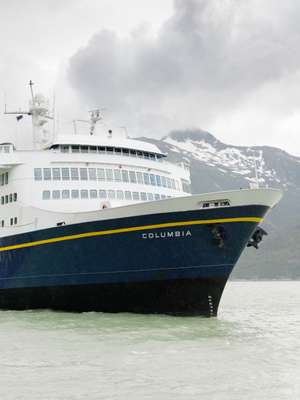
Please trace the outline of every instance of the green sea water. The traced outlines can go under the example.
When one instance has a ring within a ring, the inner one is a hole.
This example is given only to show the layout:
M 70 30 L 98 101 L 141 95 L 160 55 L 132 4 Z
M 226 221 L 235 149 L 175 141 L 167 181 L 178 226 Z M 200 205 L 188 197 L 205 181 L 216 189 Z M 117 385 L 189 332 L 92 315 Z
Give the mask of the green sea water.
M 43 311 L 0 311 L 0 400 L 12 400 L 124 399 L 128 400 L 157 399 L 171 400 L 202 399 L 225 400 L 300 399 L 300 282 L 229 282 L 224 293 L 217 318 L 185 317 L 175 317 L 156 315 L 87 313 L 78 314 Z

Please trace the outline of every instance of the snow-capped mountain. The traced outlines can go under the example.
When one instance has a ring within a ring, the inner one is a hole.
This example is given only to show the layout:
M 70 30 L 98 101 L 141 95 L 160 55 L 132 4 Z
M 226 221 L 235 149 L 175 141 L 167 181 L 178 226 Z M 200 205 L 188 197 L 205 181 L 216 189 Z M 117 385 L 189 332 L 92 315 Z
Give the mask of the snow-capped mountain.
M 168 158 L 174 162 L 189 162 L 191 167 L 192 191 L 194 193 L 245 188 L 257 183 L 261 186 L 266 186 L 284 189 L 284 196 L 280 204 L 268 216 L 264 225 L 269 234 L 258 253 L 247 250 L 233 276 L 240 278 L 293 278 L 300 278 L 300 158 L 291 155 L 284 151 L 277 148 L 266 146 L 247 147 L 224 144 L 211 134 L 201 130 L 188 130 L 186 131 L 174 131 L 160 140 L 142 138 L 158 145 L 160 149 L 168 154 Z

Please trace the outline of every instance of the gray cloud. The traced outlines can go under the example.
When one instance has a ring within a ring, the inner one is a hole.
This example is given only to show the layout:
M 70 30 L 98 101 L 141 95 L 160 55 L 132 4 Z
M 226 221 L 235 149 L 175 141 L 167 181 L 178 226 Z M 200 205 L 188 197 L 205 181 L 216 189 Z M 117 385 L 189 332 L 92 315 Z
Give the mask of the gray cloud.
M 174 13 L 163 25 L 155 38 L 147 35 L 146 29 L 137 29 L 128 39 L 120 38 L 112 31 L 102 31 L 92 37 L 88 44 L 75 53 L 70 60 L 68 75 L 72 85 L 86 103 L 103 105 L 113 110 L 117 117 L 126 119 L 129 124 L 135 117 L 136 126 L 147 132 L 155 130 L 161 135 L 164 129 L 190 125 L 210 125 L 217 115 L 239 109 L 244 102 L 249 108 L 249 96 L 260 95 L 263 88 L 279 82 L 297 74 L 300 64 L 300 54 L 298 50 L 300 35 L 300 6 L 297 2 L 290 0 L 284 2 L 277 0 L 174 0 Z M 274 100 L 263 93 L 264 101 L 263 107 Z M 283 104 L 282 113 L 289 112 L 290 108 Z M 291 105 L 292 110 L 300 98 L 294 99 Z

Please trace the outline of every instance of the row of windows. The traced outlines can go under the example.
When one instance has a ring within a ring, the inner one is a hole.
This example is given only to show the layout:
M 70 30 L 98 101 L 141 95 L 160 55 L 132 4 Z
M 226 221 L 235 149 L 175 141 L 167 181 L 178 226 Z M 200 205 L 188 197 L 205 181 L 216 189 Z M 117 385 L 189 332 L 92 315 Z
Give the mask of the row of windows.
M 230 204 L 229 200 L 219 200 L 221 201 L 216 201 L 204 202 L 200 203 L 202 204 L 202 208 L 220 207 L 226 206 L 230 206 Z
M 0 185 L 2 186 L 8 184 L 8 172 L 4 173 L 3 172 L 0 176 Z
M 162 161 L 163 156 L 159 155 L 160 154 L 151 153 L 143 151 L 131 150 L 124 148 L 119 148 L 103 146 L 98 146 L 76 145 L 54 145 L 51 149 L 58 149 L 64 153 L 96 153 L 112 155 L 128 156 L 151 160 L 156 161 Z
M 127 183 L 128 182 L 163 187 L 176 190 L 180 190 L 178 181 L 174 179 L 159 175 L 149 173 L 145 173 L 120 169 L 89 168 L 34 168 L 34 179 L 38 181 L 41 180 L 57 180 L 55 181 L 64 180 L 74 180 L 72 181 L 80 180 L 84 181 L 87 180 L 91 180 L 123 182 Z
M 17 200 L 17 193 L 10 193 L 10 194 L 2 196 L 1 197 L 1 205 L 8 204 L 6 203 L 16 202 Z
M 18 222 L 17 217 L 14 217 L 10 218 L 10 226 L 16 225 Z M 1 220 L 1 227 L 5 227 L 5 220 Z
M 73 190 L 52 190 L 54 191 L 45 190 L 42 192 L 42 196 L 43 200 L 47 200 L 74 199 L 94 199 L 101 198 L 99 199 L 123 200 L 150 201 L 164 199 L 171 197 L 162 194 L 131 191 L 115 190 L 95 190 L 97 189 L 89 190 L 84 189 L 80 190 L 75 189 Z

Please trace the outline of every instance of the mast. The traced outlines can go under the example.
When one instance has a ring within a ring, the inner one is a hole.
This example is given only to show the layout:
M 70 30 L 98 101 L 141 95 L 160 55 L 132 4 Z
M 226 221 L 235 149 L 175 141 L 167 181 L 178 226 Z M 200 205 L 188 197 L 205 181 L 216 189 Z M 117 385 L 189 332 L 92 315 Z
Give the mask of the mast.
M 33 145 L 35 149 L 39 148 L 45 144 L 49 141 L 49 131 L 45 127 L 49 120 L 55 119 L 49 115 L 49 103 L 43 95 L 39 94 L 34 95 L 33 87 L 34 83 L 30 79 L 29 84 L 31 96 L 31 100 L 29 103 L 29 109 L 26 111 L 7 111 L 6 103 L 4 114 L 10 114 L 17 115 L 17 121 L 20 121 L 23 117 L 25 115 L 31 116 L 32 118 Z

